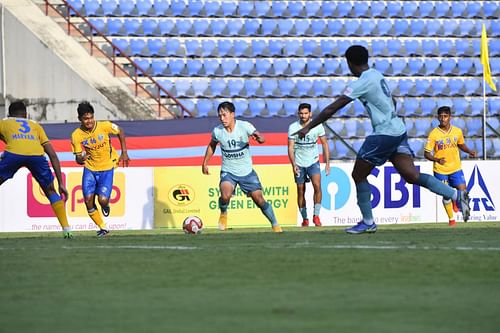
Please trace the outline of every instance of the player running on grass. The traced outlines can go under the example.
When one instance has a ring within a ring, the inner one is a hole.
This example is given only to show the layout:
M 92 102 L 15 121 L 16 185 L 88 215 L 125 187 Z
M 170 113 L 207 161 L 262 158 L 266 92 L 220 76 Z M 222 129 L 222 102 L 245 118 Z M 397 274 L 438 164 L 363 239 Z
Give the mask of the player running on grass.
M 227 226 L 227 209 L 231 198 L 238 184 L 242 191 L 254 201 L 271 224 L 273 232 L 282 232 L 282 228 L 278 223 L 276 219 L 271 205 L 264 199 L 261 184 L 257 174 L 253 169 L 249 146 L 249 136 L 261 144 L 265 142 L 264 138 L 250 122 L 235 119 L 235 107 L 233 103 L 229 102 L 223 102 L 217 108 L 218 116 L 221 124 L 213 129 L 210 143 L 208 144 L 202 165 L 202 173 L 209 175 L 208 162 L 215 152 L 217 145 L 220 144 L 222 156 L 222 162 L 219 187 L 221 195 L 219 199 L 220 216 L 219 221 L 219 230 L 226 230 Z
M 307 212 L 305 196 L 305 183 L 311 180 L 314 191 L 313 201 L 314 200 L 313 222 L 315 226 L 320 227 L 321 223 L 319 216 L 321 205 L 322 196 L 321 185 L 321 175 L 317 143 L 318 137 L 322 143 L 323 160 L 325 163 L 325 172 L 328 176 L 330 171 L 329 158 L 329 151 L 324 129 L 323 125 L 319 125 L 314 128 L 302 139 L 294 134 L 312 119 L 311 105 L 307 103 L 301 103 L 298 108 L 298 114 L 299 120 L 289 125 L 288 133 L 288 156 L 293 169 L 294 178 L 297 185 L 297 203 L 303 220 L 301 226 L 308 227 L 309 223 Z
M 82 189 L 87 210 L 89 216 L 100 229 L 96 234 L 100 237 L 105 237 L 109 232 L 107 229 L 104 221 L 96 207 L 95 200 L 96 195 L 102 210 L 102 214 L 106 217 L 110 214 L 109 200 L 112 191 L 114 170 L 121 160 L 123 167 L 129 166 L 129 159 L 126 146 L 125 135 L 122 129 L 114 123 L 107 121 L 96 121 L 94 117 L 94 110 L 91 104 L 87 102 L 79 103 L 77 110 L 80 123 L 81 121 L 81 126 L 73 131 L 71 138 L 72 149 L 77 163 L 84 166 L 82 181 Z M 121 148 L 121 154 L 119 158 L 111 144 L 110 135 L 117 135 L 119 139 Z
M 451 108 L 447 106 L 438 107 L 437 114 L 439 125 L 430 132 L 427 141 L 425 148 L 424 157 L 429 160 L 434 162 L 433 165 L 434 176 L 444 183 L 462 191 L 466 191 L 466 184 L 464 174 L 462 170 L 459 149 L 470 155 L 472 157 L 476 157 L 477 152 L 468 148 L 465 143 L 462 131 L 460 128 L 451 125 Z M 456 222 L 454 218 L 454 208 L 451 200 L 443 197 L 443 204 L 449 219 L 449 226 L 455 226 Z
M 376 232 L 377 228 L 373 218 L 371 203 L 371 190 L 367 179 L 374 167 L 383 165 L 389 159 L 401 176 L 410 184 L 418 184 L 447 199 L 455 200 L 464 217 L 464 221 L 468 220 L 470 212 L 468 193 L 462 190 L 457 190 L 441 182 L 431 175 L 420 173 L 413 163 L 413 153 L 409 147 L 405 125 L 396 113 L 396 101 L 392 98 L 390 90 L 382 74 L 368 65 L 368 51 L 364 46 L 354 45 L 347 49 L 345 56 L 350 70 L 358 79 L 350 83 L 338 98 L 302 129 L 298 131 L 299 137 L 304 137 L 311 129 L 327 120 L 340 109 L 355 99 L 359 99 L 364 105 L 373 127 L 373 134 L 367 136 L 357 155 L 352 174 L 357 189 L 357 202 L 362 214 L 362 220 L 356 225 L 345 230 L 348 233 L 355 234 Z
M 4 153 L 0 155 L 0 185 L 12 177 L 20 168 L 24 167 L 28 168 L 32 175 L 40 185 L 41 188 L 51 204 L 51 206 L 63 230 L 63 237 L 70 240 L 73 236 L 67 218 L 64 200 L 68 199 L 68 193 L 63 182 L 59 160 L 42 126 L 35 122 L 27 119 L 27 110 L 25 104 L 21 101 L 16 101 L 9 105 L 8 117 L 0 121 L 0 140 L 4 141 L 6 145 Z M 58 182 L 58 187 L 59 193 L 55 190 L 54 183 L 54 179 L 48 163 L 44 155 L 47 154 L 49 158 Z

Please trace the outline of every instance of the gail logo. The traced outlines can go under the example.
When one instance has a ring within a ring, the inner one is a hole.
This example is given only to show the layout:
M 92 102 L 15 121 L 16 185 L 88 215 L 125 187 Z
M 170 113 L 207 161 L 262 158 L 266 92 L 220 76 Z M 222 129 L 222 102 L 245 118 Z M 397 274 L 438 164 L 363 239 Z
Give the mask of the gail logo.
M 494 211 L 495 207 L 492 199 L 485 182 L 483 178 L 477 165 L 475 165 L 467 186 L 467 190 L 470 194 L 470 203 L 472 211 L 479 211 L 483 209 L 486 211 Z

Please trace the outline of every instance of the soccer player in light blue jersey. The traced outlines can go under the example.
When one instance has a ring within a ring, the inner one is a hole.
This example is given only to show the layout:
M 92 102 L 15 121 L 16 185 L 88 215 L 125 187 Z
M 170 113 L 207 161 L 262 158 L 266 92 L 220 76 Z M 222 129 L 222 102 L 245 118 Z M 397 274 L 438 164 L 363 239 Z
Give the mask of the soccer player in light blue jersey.
M 457 190 L 441 182 L 436 178 L 430 175 L 421 173 L 414 165 L 412 152 L 407 141 L 407 135 L 404 122 L 396 115 L 396 103 L 382 74 L 368 66 L 368 51 L 364 46 L 354 45 L 347 49 L 345 56 L 350 70 L 358 79 L 349 84 L 341 95 L 308 124 L 298 131 L 299 137 L 304 137 L 312 128 L 324 122 L 340 109 L 355 99 L 359 99 L 363 104 L 372 123 L 373 133 L 366 138 L 357 155 L 352 173 L 352 177 L 356 185 L 358 205 L 361 211 L 363 219 L 356 225 L 346 229 L 347 234 L 374 233 L 377 229 L 372 213 L 370 186 L 367 179 L 374 167 L 383 165 L 387 160 L 391 161 L 398 172 L 408 183 L 420 185 L 445 198 L 454 200 L 462 212 L 464 221 L 468 220 L 470 212 L 468 193 L 462 190 Z
M 307 135 L 303 138 L 299 138 L 295 133 L 312 120 L 312 116 L 311 105 L 307 103 L 301 103 L 298 108 L 298 115 L 299 119 L 290 125 L 288 131 L 288 156 L 293 170 L 295 181 L 297 185 L 297 202 L 302 218 L 302 227 L 308 227 L 309 223 L 307 212 L 305 196 L 305 183 L 311 181 L 314 191 L 313 202 L 314 200 L 313 222 L 315 226 L 320 227 L 321 223 L 319 215 L 321 207 L 322 194 L 321 187 L 321 173 L 319 161 L 319 153 L 317 145 L 318 137 L 322 145 L 323 159 L 325 163 L 325 172 L 327 176 L 330 171 L 328 145 L 323 125 L 319 125 L 311 129 Z
M 227 230 L 227 211 L 229 203 L 237 185 L 239 185 L 242 191 L 252 199 L 269 221 L 274 232 L 283 232 L 276 219 L 271 205 L 264 199 L 261 184 L 257 174 L 253 169 L 249 146 L 249 138 L 253 138 L 256 141 L 261 144 L 265 142 L 264 138 L 250 122 L 235 119 L 235 107 L 233 103 L 229 102 L 224 102 L 218 105 L 217 111 L 221 124 L 213 129 L 210 143 L 208 144 L 202 165 L 202 173 L 208 175 L 209 173 L 208 162 L 215 152 L 217 145 L 221 146 L 222 163 L 219 186 L 221 194 L 219 200 L 220 215 L 219 222 L 219 230 Z

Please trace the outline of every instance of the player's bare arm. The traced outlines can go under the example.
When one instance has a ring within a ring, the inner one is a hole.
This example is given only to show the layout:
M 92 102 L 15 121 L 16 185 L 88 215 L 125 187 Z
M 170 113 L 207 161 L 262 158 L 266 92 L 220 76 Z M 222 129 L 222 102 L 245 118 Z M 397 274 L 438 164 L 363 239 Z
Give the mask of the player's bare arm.
M 59 194 L 63 196 L 63 200 L 67 200 L 68 196 L 68 192 L 63 182 L 62 177 L 61 169 L 59 160 L 55 151 L 52 146 L 50 142 L 46 142 L 48 143 L 43 144 L 43 147 L 45 152 L 48 156 L 57 179 L 58 183 L 59 190 Z
M 121 148 L 121 154 L 119 158 L 119 163 L 122 162 L 122 166 L 124 167 L 128 167 L 129 165 L 130 159 L 127 152 L 125 136 L 124 130 L 120 127 L 119 130 L 118 136 Z
M 320 136 L 319 138 L 322 146 L 323 160 L 323 161 L 325 164 L 325 174 L 328 176 L 330 173 L 329 152 L 328 143 L 326 137 L 327 136 Z
M 288 155 L 290 162 L 292 166 L 293 173 L 298 176 L 299 172 L 299 168 L 295 163 L 295 156 L 294 152 L 295 146 L 295 141 L 293 140 L 288 140 Z
M 293 135 L 297 134 L 300 138 L 304 138 L 307 133 L 313 128 L 329 119 L 332 116 L 339 110 L 352 101 L 352 99 L 344 95 L 341 95 L 332 103 L 326 107 L 315 117 L 306 125 L 300 130 L 293 134 Z
M 427 151 L 424 152 L 424 157 L 428 160 L 435 162 L 441 165 L 444 165 L 446 163 L 446 159 L 444 157 L 440 158 L 437 158 L 433 156 L 434 155 Z
M 265 139 L 263 135 L 258 131 L 256 131 L 250 136 L 255 140 L 260 144 L 261 144 L 265 143 Z
M 469 149 L 466 144 L 459 144 L 457 145 L 460 150 L 468 154 L 469 156 L 474 158 L 477 157 L 477 151 Z
M 207 175 L 211 174 L 209 172 L 208 163 L 210 159 L 213 155 L 215 151 L 217 144 L 217 142 L 212 140 L 211 140 L 207 147 L 203 161 L 202 166 L 202 173 L 206 175 Z

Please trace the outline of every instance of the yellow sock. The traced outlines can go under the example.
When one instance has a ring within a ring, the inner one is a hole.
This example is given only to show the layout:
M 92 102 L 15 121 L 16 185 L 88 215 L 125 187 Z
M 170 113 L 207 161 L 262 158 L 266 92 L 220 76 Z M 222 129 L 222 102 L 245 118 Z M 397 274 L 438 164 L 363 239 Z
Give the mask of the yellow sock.
M 97 209 L 92 212 L 88 212 L 89 216 L 100 229 L 105 229 L 106 227 L 105 223 L 102 218 L 98 210 Z
M 447 200 L 443 199 L 443 204 L 449 219 L 450 220 L 452 220 L 454 216 L 453 207 L 452 201 L 451 200 Z
M 60 200 L 51 204 L 53 210 L 61 226 L 65 230 L 69 228 L 69 225 L 66 213 L 64 201 Z

